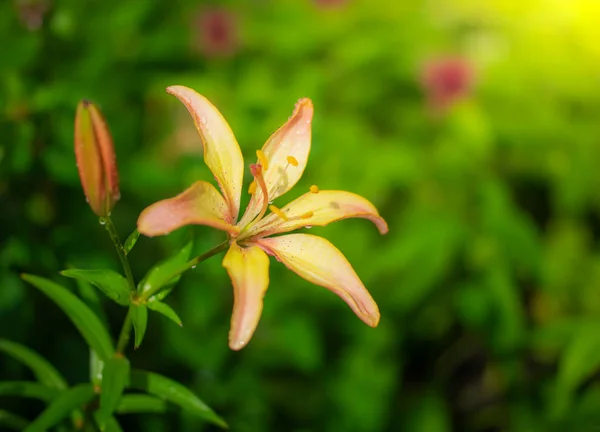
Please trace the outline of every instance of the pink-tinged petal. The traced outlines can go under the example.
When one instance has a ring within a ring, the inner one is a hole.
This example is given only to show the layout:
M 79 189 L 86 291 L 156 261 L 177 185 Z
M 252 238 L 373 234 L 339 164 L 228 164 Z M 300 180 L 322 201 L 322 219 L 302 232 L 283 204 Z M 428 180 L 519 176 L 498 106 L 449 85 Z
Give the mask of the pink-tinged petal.
M 208 182 L 199 181 L 177 196 L 154 203 L 145 209 L 140 215 L 137 223 L 139 232 L 149 237 L 167 234 L 183 226 L 192 224 L 209 226 L 235 234 L 240 230 L 233 225 L 227 204 L 216 188 Z
M 304 98 L 297 102 L 293 113 L 286 123 L 273 134 L 263 146 L 262 151 L 268 163 L 267 169 L 263 173 L 268 192 L 268 200 L 271 201 L 282 195 L 293 187 L 301 177 L 306 166 L 311 146 L 311 125 L 313 114 L 313 105 L 310 99 Z M 245 214 L 239 224 L 242 227 L 252 221 L 261 210 L 264 198 L 262 190 L 258 189 L 252 197 Z M 261 159 L 256 162 L 261 164 Z
M 229 337 L 229 345 L 232 350 L 239 350 L 246 346 L 253 334 L 259 322 L 263 307 L 263 299 L 269 284 L 269 258 L 262 249 L 257 246 L 241 247 L 234 242 L 230 247 L 222 263 L 231 278 L 234 289 L 234 304 Z
M 256 235 L 262 237 L 274 234 L 287 232 L 307 226 L 323 226 L 336 221 L 348 218 L 364 218 L 372 221 L 377 227 L 381 234 L 385 234 L 389 231 L 387 224 L 370 201 L 356 194 L 345 191 L 320 191 L 316 193 L 309 192 L 301 196 L 284 207 L 277 213 L 271 213 L 264 218 L 242 235 L 245 239 Z
M 226 200 L 233 220 L 237 220 L 240 204 L 244 166 L 243 158 L 240 148 L 232 131 L 228 124 L 216 107 L 209 102 L 206 98 L 195 91 L 187 87 L 176 85 L 167 88 L 167 93 L 174 95 L 186 106 L 192 117 L 202 141 L 204 152 L 204 158 L 207 165 L 212 172 L 220 187 Z
M 115 152 L 112 138 L 101 113 L 95 105 L 87 101 L 82 101 L 78 106 L 75 121 L 75 154 L 81 182 L 87 199 L 93 211 L 99 216 L 107 216 L 120 197 Z
M 268 253 L 274 256 L 291 270 L 310 282 L 328 289 L 335 293 L 346 302 L 358 317 L 368 325 L 374 327 L 378 324 L 380 317 L 379 308 L 349 263 L 341 252 L 327 240 L 321 237 L 305 234 L 289 234 L 283 236 L 259 239 L 255 242 Z

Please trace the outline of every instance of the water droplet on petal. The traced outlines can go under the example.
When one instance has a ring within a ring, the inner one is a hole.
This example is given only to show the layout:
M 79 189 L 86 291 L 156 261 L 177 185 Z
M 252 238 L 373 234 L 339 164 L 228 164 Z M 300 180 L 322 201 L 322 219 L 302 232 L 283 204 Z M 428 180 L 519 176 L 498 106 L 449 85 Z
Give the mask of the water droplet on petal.
M 312 225 L 306 225 L 305 228 L 307 229 L 311 229 L 312 227 Z
M 200 120 L 202 124 L 206 125 L 207 123 L 207 118 L 205 117 L 201 117 Z

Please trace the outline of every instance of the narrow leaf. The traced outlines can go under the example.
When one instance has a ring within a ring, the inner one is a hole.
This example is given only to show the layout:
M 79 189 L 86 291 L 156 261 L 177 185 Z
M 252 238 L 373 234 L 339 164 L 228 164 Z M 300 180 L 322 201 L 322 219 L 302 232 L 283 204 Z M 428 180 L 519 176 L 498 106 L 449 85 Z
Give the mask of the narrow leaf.
M 141 390 L 175 404 L 206 420 L 224 428 L 227 428 L 225 421 L 220 417 L 191 391 L 181 384 L 161 375 L 155 373 L 139 370 L 131 370 L 130 387 L 134 389 Z
M 67 389 L 67 382 L 63 377 L 47 360 L 32 350 L 22 345 L 6 340 L 0 339 L 0 350 L 6 353 L 27 366 L 32 370 L 37 380 L 46 386 L 59 389 Z
M 162 288 L 154 297 L 158 300 L 163 300 L 169 294 L 173 287 L 180 280 L 182 269 L 189 259 L 193 243 L 191 240 L 179 251 L 174 255 L 154 266 L 141 281 L 137 289 L 143 293 L 150 291 L 156 292 L 157 289 Z
M 178 315 L 170 306 L 164 303 L 157 300 L 152 300 L 147 303 L 148 308 L 157 312 L 165 316 L 180 326 L 183 326 L 181 318 Z
M 102 391 L 100 397 L 100 410 L 98 420 L 101 430 L 103 430 L 107 420 L 113 413 L 119 404 L 123 391 L 128 384 L 130 369 L 130 364 L 127 358 L 116 356 L 105 362 L 105 366 L 103 371 L 102 384 Z
M 130 304 L 130 291 L 127 280 L 120 274 L 111 270 L 94 270 L 68 269 L 61 272 L 62 276 L 85 280 L 98 288 L 109 298 L 122 306 L 126 306 Z
M 85 384 L 80 384 L 62 392 L 25 430 L 25 432 L 40 432 L 45 431 L 56 425 L 69 415 L 72 411 L 91 401 L 95 395 L 92 384 L 87 383 Z
M 96 423 L 101 430 L 105 432 L 122 432 L 123 430 L 118 422 L 114 416 L 111 416 L 104 420 L 104 426 L 102 427 L 99 425 L 101 424 L 99 420 L 101 416 L 99 411 L 94 414 L 94 419 Z
M 29 421 L 19 416 L 4 410 L 0 410 L 0 425 L 9 429 L 20 431 L 24 430 L 28 425 Z
M 59 390 L 40 383 L 27 381 L 2 381 L 0 384 L 0 396 L 14 396 L 37 399 L 44 401 L 49 401 L 55 398 L 60 392 Z
M 86 341 L 98 354 L 101 359 L 105 360 L 113 356 L 114 350 L 110 337 L 106 329 L 97 317 L 86 304 L 69 291 L 60 285 L 48 280 L 34 275 L 24 274 L 22 278 L 36 287 L 49 297 L 66 313 L 82 335 Z
M 121 397 L 120 403 L 116 410 L 116 412 L 120 414 L 139 413 L 164 413 L 168 410 L 168 406 L 165 400 L 153 396 L 142 394 L 126 394 Z
M 145 334 L 147 325 L 148 311 L 146 305 L 133 305 L 133 303 L 130 307 L 130 312 L 134 328 L 135 335 L 135 339 L 134 346 L 137 349 L 141 344 Z
M 101 386 L 102 377 L 104 366 L 104 362 L 101 360 L 93 349 L 90 349 L 90 381 L 97 386 Z
M 90 308 L 99 318 L 102 323 L 107 327 L 107 318 L 105 313 L 102 307 L 101 299 L 98 294 L 98 290 L 93 287 L 90 283 L 82 279 L 76 279 L 76 283 L 78 288 L 78 292 L 79 296 Z
M 124 252 L 126 256 L 133 248 L 137 242 L 138 239 L 140 235 L 139 230 L 138 232 L 137 227 L 128 237 L 125 242 L 123 246 Z

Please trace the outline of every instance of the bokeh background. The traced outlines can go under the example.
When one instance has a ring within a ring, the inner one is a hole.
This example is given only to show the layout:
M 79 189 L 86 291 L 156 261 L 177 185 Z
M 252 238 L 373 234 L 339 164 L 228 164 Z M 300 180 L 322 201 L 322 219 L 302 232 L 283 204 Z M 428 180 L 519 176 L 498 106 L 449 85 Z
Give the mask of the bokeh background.
M 600 3 L 594 0 L 427 0 L 423 1 L 357 0 L 150 1 L 0 0 L 0 335 L 39 350 L 74 384 L 88 380 L 88 350 L 75 328 L 52 302 L 18 279 L 19 271 L 37 273 L 76 288 L 57 272 L 69 266 L 120 269 L 111 243 L 86 203 L 77 176 L 73 151 L 73 119 L 77 101 L 87 97 L 100 105 L 114 135 L 123 195 L 112 215 L 123 237 L 133 230 L 138 213 L 151 203 L 179 192 L 198 179 L 212 179 L 202 160 L 200 141 L 186 110 L 163 90 L 172 83 L 190 86 L 208 97 L 225 114 L 249 160 L 270 134 L 288 118 L 298 97 L 312 97 L 315 107 L 312 153 L 303 180 L 276 205 L 302 194 L 310 185 L 354 191 L 372 200 L 389 223 L 390 231 L 384 238 L 365 220 L 348 220 L 310 231 L 327 237 L 346 254 L 380 306 L 383 318 L 376 329 L 367 328 L 334 294 L 305 282 L 274 261 L 262 319 L 252 342 L 237 354 L 226 347 L 233 291 L 217 257 L 187 273 L 167 301 L 183 317 L 183 329 L 152 313 L 144 345 L 131 355 L 133 364 L 183 381 L 229 422 L 232 431 L 504 431 L 595 430 L 600 424 L 600 100 Z M 176 251 L 193 235 L 198 254 L 223 240 L 220 233 L 198 226 L 158 239 L 141 239 L 130 255 L 138 281 L 152 265 Z M 216 430 L 182 412 L 165 415 L 120 416 L 125 431 Z M 12 360 L 0 357 L 0 379 L 31 379 L 28 371 Z M 0 397 L 0 405 L 33 418 L 44 406 Z M 126 311 L 106 300 L 106 311 L 115 334 Z

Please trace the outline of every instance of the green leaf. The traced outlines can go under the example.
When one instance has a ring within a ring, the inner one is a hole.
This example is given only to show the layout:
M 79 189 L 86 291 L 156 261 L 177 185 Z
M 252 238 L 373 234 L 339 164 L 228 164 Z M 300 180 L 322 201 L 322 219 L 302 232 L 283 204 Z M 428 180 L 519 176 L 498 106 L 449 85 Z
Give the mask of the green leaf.
M 76 285 L 77 283 L 79 297 L 82 299 L 99 318 L 102 323 L 107 327 L 107 323 L 108 321 L 105 313 L 102 307 L 101 300 L 98 294 L 98 290 L 93 287 L 90 283 L 82 279 L 76 279 Z
M 39 289 L 56 303 L 66 313 L 82 335 L 86 341 L 98 354 L 101 359 L 105 360 L 113 356 L 114 350 L 109 334 L 99 319 L 91 310 L 87 305 L 64 287 L 46 279 L 37 276 L 26 274 L 22 274 L 23 279 Z
M 129 360 L 123 357 L 113 357 L 105 362 L 102 379 L 102 391 L 100 397 L 100 412 L 97 420 L 98 420 L 101 430 L 104 430 L 107 420 L 113 413 L 119 404 L 123 391 L 128 384 L 130 369 L 130 364 Z
M 165 316 L 180 326 L 183 326 L 181 318 L 178 315 L 170 306 L 164 303 L 157 300 L 150 300 L 147 304 L 148 308 L 157 312 Z
M 2 381 L 0 384 L 0 396 L 14 396 L 38 399 L 44 401 L 49 401 L 57 397 L 60 392 L 60 389 L 49 387 L 46 385 L 35 382 L 25 381 Z
M 96 385 L 101 386 L 102 377 L 104 366 L 104 362 L 101 360 L 93 349 L 90 349 L 90 381 Z
M 4 410 L 0 410 L 0 426 L 3 426 L 9 429 L 20 431 L 24 430 L 28 425 L 29 421 L 19 416 Z
M 122 432 L 123 430 L 118 422 L 114 416 L 111 416 L 104 420 L 104 424 L 102 427 L 100 419 L 101 416 L 99 411 L 94 414 L 94 418 L 99 428 L 104 432 Z
M 61 272 L 62 275 L 67 277 L 84 280 L 92 284 L 101 290 L 109 298 L 122 306 L 126 306 L 130 304 L 130 290 L 127 280 L 120 274 L 111 270 L 94 270 L 68 269 Z
M 220 417 L 191 391 L 181 384 L 161 375 L 155 373 L 139 370 L 131 370 L 130 387 L 134 389 L 141 390 L 175 404 L 185 409 L 198 416 L 224 428 L 228 427 L 224 420 Z
M 558 418 L 565 413 L 567 409 L 571 404 L 575 392 L 581 383 L 600 368 L 600 324 L 593 325 L 582 325 L 574 335 L 563 351 L 558 366 L 557 378 L 553 403 L 551 411 L 554 418 Z
M 125 255 L 127 255 L 133 248 L 137 242 L 138 239 L 140 235 L 139 230 L 138 232 L 137 227 L 128 237 L 125 242 L 123 248 Z
M 130 313 L 132 320 L 134 328 L 135 336 L 134 348 L 138 348 L 141 344 L 144 337 L 146 331 L 148 315 L 148 311 L 146 305 L 136 305 L 132 304 L 130 307 Z
M 139 413 L 163 413 L 168 410 L 168 406 L 165 400 L 153 396 L 142 394 L 128 394 L 122 396 L 119 405 L 115 411 L 120 414 Z
M 142 280 L 138 286 L 138 291 L 145 293 L 150 291 L 155 292 L 160 288 L 163 288 L 153 296 L 158 300 L 162 300 L 169 294 L 173 287 L 179 280 L 181 276 L 181 272 L 188 260 L 192 249 L 193 242 L 189 241 L 179 252 L 169 258 L 159 263 L 152 268 Z
M 32 370 L 37 380 L 46 386 L 59 389 L 65 389 L 68 387 L 66 381 L 60 373 L 45 359 L 34 351 L 22 345 L 6 340 L 0 339 L 0 350 L 6 353 L 27 366 Z
M 92 384 L 87 383 L 80 384 L 62 392 L 25 430 L 25 432 L 43 432 L 58 424 L 73 411 L 92 400 L 95 395 Z

